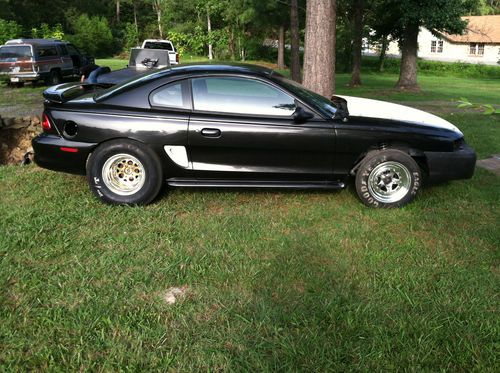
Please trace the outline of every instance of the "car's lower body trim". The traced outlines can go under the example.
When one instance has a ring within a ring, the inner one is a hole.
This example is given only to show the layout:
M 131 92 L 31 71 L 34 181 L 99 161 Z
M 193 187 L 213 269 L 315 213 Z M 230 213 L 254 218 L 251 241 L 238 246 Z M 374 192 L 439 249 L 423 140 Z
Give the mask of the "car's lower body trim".
M 272 188 L 295 189 L 341 189 L 345 187 L 345 183 L 333 181 L 297 181 L 265 180 L 236 180 L 214 179 L 202 179 L 180 178 L 171 178 L 167 180 L 167 185 L 175 187 L 208 187 L 239 188 Z

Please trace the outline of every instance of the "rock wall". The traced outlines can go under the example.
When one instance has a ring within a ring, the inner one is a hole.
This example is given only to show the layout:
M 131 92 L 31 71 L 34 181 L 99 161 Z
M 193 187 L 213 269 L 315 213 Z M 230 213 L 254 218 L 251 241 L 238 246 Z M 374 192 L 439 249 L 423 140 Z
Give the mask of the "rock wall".
M 0 165 L 11 164 L 20 164 L 24 159 L 25 154 L 29 152 L 33 152 L 31 141 L 34 137 L 42 131 L 40 118 L 37 116 L 25 116 L 27 117 L 7 118 L 0 117 Z

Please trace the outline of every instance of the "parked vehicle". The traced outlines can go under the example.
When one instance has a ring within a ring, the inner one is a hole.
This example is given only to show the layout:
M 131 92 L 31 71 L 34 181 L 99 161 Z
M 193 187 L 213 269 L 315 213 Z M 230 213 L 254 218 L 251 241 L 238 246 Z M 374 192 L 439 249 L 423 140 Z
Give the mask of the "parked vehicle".
M 74 78 L 79 77 L 81 68 L 94 62 L 93 58 L 83 54 L 72 44 L 64 41 L 49 39 L 16 39 L 7 41 L 4 45 L 0 46 L 0 74 L 7 77 L 10 82 L 15 83 L 44 80 L 49 85 L 55 85 L 61 83 L 63 78 Z
M 172 42 L 168 40 L 156 39 L 147 39 L 143 41 L 142 48 L 145 49 L 156 49 L 167 50 L 169 54 L 170 58 L 170 64 L 173 65 L 179 64 L 180 60 L 179 58 L 179 54 L 176 50 Z
M 99 85 L 105 87 L 114 85 L 130 79 L 136 76 L 143 75 L 146 70 L 156 69 L 156 70 L 170 67 L 169 54 L 167 50 L 152 49 L 132 48 L 130 55 L 129 62 L 126 68 L 121 69 L 98 75 L 93 83 L 99 83 Z
M 72 173 L 86 174 L 91 190 L 104 202 L 115 204 L 147 204 L 156 197 L 165 181 L 170 187 L 248 187 L 340 189 L 354 176 L 357 193 L 365 205 L 377 207 L 395 207 L 404 205 L 413 199 L 424 183 L 469 178 L 473 175 L 476 156 L 474 150 L 467 145 L 460 130 L 445 120 L 422 111 L 386 102 L 337 95 L 331 101 L 310 91 L 271 70 L 251 65 L 213 65 L 193 64 L 155 71 L 104 90 L 85 93 L 81 85 L 67 84 L 49 88 L 44 94 L 46 100 L 42 126 L 45 132 L 34 139 L 35 161 L 40 167 Z

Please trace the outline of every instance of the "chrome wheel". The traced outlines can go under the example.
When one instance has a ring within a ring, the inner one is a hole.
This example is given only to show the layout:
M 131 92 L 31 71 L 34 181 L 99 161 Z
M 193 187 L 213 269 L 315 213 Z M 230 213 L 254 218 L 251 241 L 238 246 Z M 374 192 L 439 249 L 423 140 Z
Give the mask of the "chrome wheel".
M 102 170 L 102 175 L 103 181 L 107 188 L 114 193 L 124 196 L 131 195 L 139 191 L 144 185 L 146 176 L 144 167 L 140 161 L 134 156 L 127 154 L 116 154 L 108 159 L 104 164 Z
M 392 161 L 388 161 L 380 164 L 372 170 L 368 178 L 368 188 L 372 196 L 378 201 L 384 203 L 390 203 L 397 202 L 406 196 L 406 195 L 410 189 L 412 180 L 409 170 L 401 163 Z

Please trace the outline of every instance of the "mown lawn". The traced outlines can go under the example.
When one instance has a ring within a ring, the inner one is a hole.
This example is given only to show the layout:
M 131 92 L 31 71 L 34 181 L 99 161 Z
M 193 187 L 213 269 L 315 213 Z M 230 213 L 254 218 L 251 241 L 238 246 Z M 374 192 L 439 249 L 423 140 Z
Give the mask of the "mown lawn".
M 398 210 L 376 210 L 363 207 L 351 189 L 333 193 L 180 189 L 168 191 L 154 205 L 138 208 L 104 206 L 91 195 L 82 177 L 42 170 L 34 166 L 22 167 L 0 167 L 0 370 L 74 371 L 78 370 L 123 371 L 275 371 L 478 371 L 497 371 L 500 334 L 499 315 L 500 177 L 478 168 L 473 179 L 426 188 L 412 204 Z M 346 88 L 347 74 L 338 78 L 340 93 L 379 98 L 431 109 L 459 126 L 481 157 L 500 152 L 500 124 L 498 118 L 456 110 L 450 100 L 462 96 L 478 102 L 500 103 L 499 82 L 451 78 L 421 77 L 422 94 L 393 92 L 396 75 L 364 75 L 365 88 Z M 186 296 L 174 305 L 167 305 L 161 296 L 172 286 L 187 288 Z

